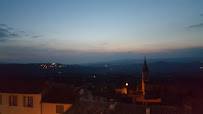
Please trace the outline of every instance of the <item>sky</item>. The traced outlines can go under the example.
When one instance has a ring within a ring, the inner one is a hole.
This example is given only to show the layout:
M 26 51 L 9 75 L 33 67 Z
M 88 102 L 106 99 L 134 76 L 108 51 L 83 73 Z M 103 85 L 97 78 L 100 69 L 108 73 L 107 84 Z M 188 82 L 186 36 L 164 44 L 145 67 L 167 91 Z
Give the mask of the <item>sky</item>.
M 140 59 L 147 55 L 148 58 L 164 58 L 187 57 L 203 57 L 203 0 L 19 0 L 0 0 L 0 62 L 27 63 L 58 62 L 56 63 L 73 64 L 114 60 L 125 59 Z

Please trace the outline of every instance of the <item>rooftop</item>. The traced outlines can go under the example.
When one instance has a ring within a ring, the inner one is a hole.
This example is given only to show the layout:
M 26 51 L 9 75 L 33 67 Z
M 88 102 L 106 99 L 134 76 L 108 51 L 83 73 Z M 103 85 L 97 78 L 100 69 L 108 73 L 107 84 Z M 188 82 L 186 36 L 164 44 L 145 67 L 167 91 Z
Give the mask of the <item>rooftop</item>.
M 23 81 L 19 81 L 11 80 L 13 81 L 5 82 L 1 82 L 0 85 L 0 93 L 9 93 L 24 94 L 40 94 L 45 86 L 43 83 L 39 82 L 31 82 Z
M 70 104 L 74 103 L 75 99 L 76 99 L 76 95 L 73 88 L 61 87 L 53 87 L 42 96 L 42 101 L 40 102 L 45 103 L 57 103 Z

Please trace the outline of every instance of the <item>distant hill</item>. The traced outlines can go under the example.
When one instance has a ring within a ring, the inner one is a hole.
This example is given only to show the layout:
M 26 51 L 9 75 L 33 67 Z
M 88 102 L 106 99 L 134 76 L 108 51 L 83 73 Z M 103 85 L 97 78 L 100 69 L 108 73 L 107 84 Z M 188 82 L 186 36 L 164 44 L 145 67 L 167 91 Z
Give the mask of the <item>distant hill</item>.
M 79 65 L 86 66 L 95 66 L 93 67 L 101 66 L 99 67 L 106 65 L 123 65 L 138 64 L 143 64 L 144 60 L 144 58 L 142 59 L 127 59 L 121 60 L 107 61 L 92 63 L 81 64 Z M 165 62 L 181 63 L 187 63 L 198 62 L 203 61 L 203 57 L 196 57 L 194 58 L 164 58 L 148 59 L 147 57 L 147 63 Z
M 81 76 L 98 74 L 107 75 L 127 75 L 140 77 L 142 72 L 143 63 L 143 59 L 134 59 L 130 60 L 120 60 L 105 62 L 93 63 L 89 64 L 67 65 L 67 67 L 58 68 L 53 68 L 43 69 L 41 65 L 42 64 L 0 64 L 0 76 L 6 77 L 7 76 L 21 76 L 30 77 L 28 76 L 38 77 L 52 75 L 60 75 L 58 74 L 65 76 L 70 76 L 74 75 Z M 147 59 L 147 63 L 149 68 L 150 74 L 150 76 L 194 76 L 203 76 L 203 69 L 200 69 L 203 65 L 201 58 L 175 58 L 171 59 Z M 48 66 L 52 63 L 47 63 Z

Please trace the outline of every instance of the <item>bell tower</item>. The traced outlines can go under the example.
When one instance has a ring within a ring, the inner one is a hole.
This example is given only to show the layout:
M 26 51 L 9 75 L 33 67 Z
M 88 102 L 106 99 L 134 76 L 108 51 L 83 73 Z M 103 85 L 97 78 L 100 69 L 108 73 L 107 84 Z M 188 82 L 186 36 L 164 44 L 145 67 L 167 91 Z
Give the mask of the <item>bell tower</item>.
M 142 90 L 144 96 L 145 94 L 145 83 L 148 82 L 149 82 L 149 72 L 146 60 L 146 56 L 144 59 L 144 63 L 142 73 Z

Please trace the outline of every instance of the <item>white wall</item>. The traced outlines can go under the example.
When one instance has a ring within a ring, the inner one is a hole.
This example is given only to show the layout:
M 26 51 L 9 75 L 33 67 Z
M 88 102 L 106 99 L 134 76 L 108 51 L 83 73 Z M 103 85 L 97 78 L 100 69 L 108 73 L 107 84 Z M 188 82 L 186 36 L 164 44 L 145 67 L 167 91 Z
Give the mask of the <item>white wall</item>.
M 42 103 L 42 114 L 58 114 L 60 113 L 56 113 L 56 105 L 64 105 L 64 112 L 72 106 L 72 104 L 64 104 L 50 103 Z
M 0 110 L 1 114 L 41 114 L 41 103 L 40 105 L 41 99 L 41 94 L 18 94 L 4 93 L 0 93 L 2 96 L 2 104 L 0 106 Z M 31 107 L 24 107 L 23 104 L 23 96 L 33 96 L 33 105 L 32 109 Z M 17 95 L 18 97 L 18 106 L 9 106 L 9 95 Z

